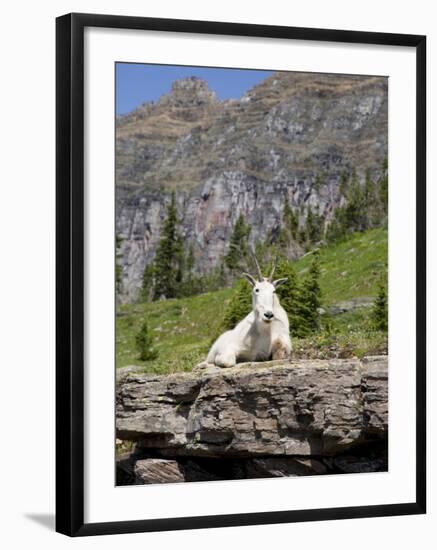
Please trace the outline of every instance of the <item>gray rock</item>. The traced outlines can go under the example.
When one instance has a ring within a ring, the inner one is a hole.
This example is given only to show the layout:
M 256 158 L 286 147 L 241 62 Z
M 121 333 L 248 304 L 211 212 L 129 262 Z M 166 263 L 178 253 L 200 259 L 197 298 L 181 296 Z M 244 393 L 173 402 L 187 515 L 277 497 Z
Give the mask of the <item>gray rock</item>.
M 345 456 L 347 457 L 339 457 L 334 459 L 333 464 L 339 470 L 344 473 L 367 473 L 383 471 L 387 471 L 387 461 L 386 457 L 371 458 L 365 457 Z
M 224 457 L 231 458 L 299 455 L 300 457 L 340 455 L 363 443 L 387 439 L 388 428 L 387 391 L 387 356 L 363 359 L 349 359 L 282 361 L 240 364 L 233 368 L 215 370 L 201 369 L 197 372 L 160 376 L 128 372 L 117 384 L 116 428 L 119 439 L 136 441 L 138 449 L 152 449 L 167 457 Z
M 119 368 L 116 371 L 116 380 L 117 382 L 121 382 L 126 376 L 131 374 L 140 373 L 145 370 L 143 369 L 145 368 L 138 366 L 127 366 Z
M 290 477 L 310 475 L 325 474 L 329 471 L 321 461 L 307 458 L 270 458 L 258 458 L 247 462 L 246 469 L 248 478 L 265 477 Z
M 153 458 L 149 458 L 136 460 L 134 467 L 135 479 L 136 484 L 172 483 L 185 482 L 183 471 L 178 462 L 174 460 L 169 460 Z
M 350 300 L 342 301 L 332 305 L 328 309 L 328 313 L 332 315 L 336 315 L 353 311 L 360 308 L 371 307 L 373 304 L 375 299 L 372 297 L 359 297 Z

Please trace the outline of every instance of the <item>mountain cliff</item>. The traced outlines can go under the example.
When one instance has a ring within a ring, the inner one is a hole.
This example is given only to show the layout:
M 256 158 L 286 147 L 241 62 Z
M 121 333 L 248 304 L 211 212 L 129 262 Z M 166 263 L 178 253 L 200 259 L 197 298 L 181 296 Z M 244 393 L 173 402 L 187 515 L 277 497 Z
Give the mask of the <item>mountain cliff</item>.
M 120 260 L 122 268 L 121 294 L 123 301 L 132 301 L 138 296 L 144 267 L 153 260 L 171 191 L 175 191 L 181 230 L 186 245 L 192 244 L 198 272 L 207 272 L 218 263 L 226 252 L 233 226 L 241 212 L 251 226 L 250 243 L 262 240 L 279 226 L 286 198 L 303 222 L 308 206 L 317 209 L 327 222 L 341 199 L 339 188 L 341 173 L 355 170 L 362 181 L 367 169 L 377 179 L 387 151 L 387 78 L 381 77 L 282 72 L 274 74 L 236 100 L 220 101 L 204 81 L 194 77 L 175 81 L 170 92 L 155 102 L 147 102 L 129 114 L 118 117 L 116 123 L 116 234 L 121 237 Z M 300 249 L 297 244 L 292 254 L 299 255 Z

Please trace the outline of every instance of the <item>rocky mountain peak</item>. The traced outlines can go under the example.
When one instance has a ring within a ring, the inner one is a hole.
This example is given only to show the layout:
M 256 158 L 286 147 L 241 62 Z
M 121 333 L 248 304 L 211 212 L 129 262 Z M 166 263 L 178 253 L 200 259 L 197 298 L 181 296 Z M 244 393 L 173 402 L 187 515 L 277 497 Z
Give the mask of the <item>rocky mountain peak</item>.
M 159 101 L 159 105 L 177 108 L 189 108 L 205 106 L 216 103 L 218 101 L 215 93 L 211 91 L 206 81 L 197 77 L 194 76 L 180 79 L 173 82 L 170 93 L 161 97 Z

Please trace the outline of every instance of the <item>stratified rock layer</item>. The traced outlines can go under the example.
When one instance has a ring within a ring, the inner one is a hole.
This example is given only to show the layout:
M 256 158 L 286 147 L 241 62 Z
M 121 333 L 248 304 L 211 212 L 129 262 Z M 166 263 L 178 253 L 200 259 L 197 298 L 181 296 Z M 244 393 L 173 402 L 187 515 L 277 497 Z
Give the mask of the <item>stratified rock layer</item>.
M 168 471 L 171 478 L 177 481 L 188 478 L 195 480 L 222 478 L 228 474 L 231 478 L 318 474 L 337 472 L 381 471 L 386 468 L 385 447 L 388 431 L 387 358 L 382 356 L 363 359 L 340 359 L 291 362 L 281 361 L 242 364 L 230 369 L 222 369 L 204 364 L 196 368 L 194 372 L 160 376 L 139 373 L 131 367 L 118 372 L 116 426 L 118 439 L 136 441 L 135 460 L 166 459 L 164 475 Z M 156 479 L 156 463 L 144 462 L 133 468 L 137 483 L 145 483 L 145 476 L 138 473 L 141 468 Z M 218 472 L 214 464 L 218 460 L 230 461 Z

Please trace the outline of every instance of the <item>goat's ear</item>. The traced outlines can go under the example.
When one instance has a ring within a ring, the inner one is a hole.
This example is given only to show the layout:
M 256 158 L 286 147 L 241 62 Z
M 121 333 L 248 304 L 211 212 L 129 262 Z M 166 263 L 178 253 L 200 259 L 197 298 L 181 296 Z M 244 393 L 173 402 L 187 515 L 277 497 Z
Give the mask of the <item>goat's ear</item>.
M 287 281 L 289 281 L 288 280 L 287 276 L 286 278 L 281 278 L 276 280 L 272 283 L 275 288 L 276 288 Z
M 243 276 L 248 280 L 252 287 L 256 285 L 256 279 L 255 281 L 254 277 L 247 273 L 242 273 Z

